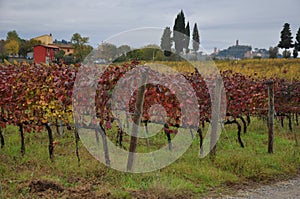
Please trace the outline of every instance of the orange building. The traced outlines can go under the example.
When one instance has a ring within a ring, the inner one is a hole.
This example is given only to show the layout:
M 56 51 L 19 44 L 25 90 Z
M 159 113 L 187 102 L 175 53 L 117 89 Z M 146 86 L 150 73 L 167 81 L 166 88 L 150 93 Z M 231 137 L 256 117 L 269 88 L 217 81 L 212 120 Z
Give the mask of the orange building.
M 59 49 L 64 51 L 65 52 L 65 56 L 66 55 L 74 54 L 74 47 L 70 44 L 55 44 L 58 48 L 59 46 Z

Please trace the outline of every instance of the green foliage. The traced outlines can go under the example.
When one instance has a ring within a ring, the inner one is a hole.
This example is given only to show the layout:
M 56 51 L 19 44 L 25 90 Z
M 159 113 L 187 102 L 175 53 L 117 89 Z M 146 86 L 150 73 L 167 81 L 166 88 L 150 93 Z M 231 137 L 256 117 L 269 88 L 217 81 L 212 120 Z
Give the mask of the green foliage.
M 142 49 L 142 55 L 141 59 L 144 60 L 148 61 L 153 60 L 153 62 L 156 55 L 156 52 L 159 51 L 161 51 L 157 48 L 146 47 Z
M 19 52 L 20 56 L 26 57 L 24 56 L 26 56 L 28 52 L 33 52 L 34 45 L 35 46 L 39 44 L 41 44 L 41 41 L 35 40 L 34 39 L 26 40 L 22 39 L 21 42 Z
M 163 53 L 159 48 L 158 46 L 148 45 L 141 49 L 135 49 L 131 51 L 126 53 L 126 55 L 124 54 L 115 59 L 114 62 L 122 62 L 136 60 L 151 61 L 156 60 L 154 61 L 159 61 L 163 60 Z
M 82 62 L 89 53 L 93 50 L 92 46 L 88 45 L 87 44 L 89 40 L 89 38 L 87 37 L 83 37 L 78 33 L 74 33 L 71 39 L 71 43 L 73 44 L 74 48 L 74 53 L 75 61 L 78 62 Z
M 15 40 L 19 42 L 20 40 L 19 36 L 15 30 L 11 31 L 10 30 L 7 34 L 6 41 Z
M 87 44 L 89 39 L 88 37 L 83 37 L 78 33 L 74 33 L 71 39 L 71 41 L 75 48 L 83 45 Z
M 59 51 L 54 54 L 56 55 L 54 55 L 57 60 L 59 60 L 63 59 L 64 55 L 65 55 L 65 51 L 63 50 L 59 50 Z
M 76 63 L 75 62 L 75 60 L 73 55 L 71 54 L 67 55 L 63 57 L 63 62 L 68 65 Z
M 296 41 L 295 42 L 293 54 L 293 55 L 295 59 L 298 55 L 298 51 L 300 51 L 300 28 L 299 28 L 296 34 L 296 38 L 295 36 Z
M 17 55 L 19 52 L 21 40 L 19 37 L 19 36 L 15 30 L 11 31 L 10 30 L 7 34 L 6 41 L 4 48 L 5 52 L 10 55 Z
M 127 53 L 127 59 L 130 60 L 141 60 L 143 56 L 143 52 L 142 49 L 136 49 L 134 50 L 133 50 Z
M 163 52 L 159 50 L 157 52 L 156 50 L 155 59 L 154 57 L 155 61 L 163 61 L 165 57 L 164 52 Z
M 5 48 L 5 52 L 10 55 L 17 55 L 19 51 L 19 42 L 16 40 L 7 40 L 7 41 L 4 48 Z
M 177 16 L 175 20 L 174 26 L 173 29 L 173 39 L 175 43 L 175 49 L 177 54 L 179 54 L 183 51 L 184 45 L 184 43 L 185 37 L 184 37 L 186 29 L 185 24 L 185 19 L 183 11 L 181 9 L 181 11 Z
M 0 59 L 3 63 L 4 59 L 8 59 L 8 56 L 6 52 L 5 51 L 5 42 L 6 44 L 5 40 L 0 40 Z
M 298 50 L 297 52 L 296 48 L 294 48 L 293 53 L 293 58 L 297 58 L 298 56 Z
M 185 29 L 185 33 L 184 46 L 185 50 L 186 48 L 186 53 L 190 52 L 189 51 L 190 36 L 190 27 L 189 22 L 188 22 Z
M 278 57 L 278 47 L 270 47 L 269 50 L 269 58 L 273 58 L 273 59 Z
M 197 23 L 194 24 L 193 33 L 193 38 L 192 36 L 193 42 L 193 50 L 195 53 L 199 50 L 200 40 L 199 34 L 198 30 Z
M 299 28 L 296 34 L 296 37 L 295 38 L 297 43 L 299 44 L 300 42 L 300 28 Z
M 125 55 L 125 57 L 127 53 L 131 51 L 131 50 L 130 46 L 126 45 L 122 45 L 118 47 L 117 50 L 117 54 L 118 56 Z
M 287 50 L 284 50 L 283 53 L 283 58 L 290 58 L 291 54 L 291 52 Z
M 99 46 L 97 52 L 97 58 L 103 59 L 107 61 L 112 61 L 116 58 L 118 51 L 117 53 L 117 48 L 114 44 L 108 43 L 105 42 L 100 45 Z
M 8 55 L 3 53 L 4 54 L 0 54 L 0 58 L 3 63 L 5 59 L 6 61 L 8 59 Z
M 171 54 L 172 41 L 171 36 L 171 32 L 170 27 L 166 27 L 164 30 L 161 40 L 160 46 L 163 51 L 164 51 L 164 55 L 166 56 L 170 56 Z
M 280 48 L 288 49 L 293 47 L 294 46 L 293 43 L 292 39 L 293 39 L 290 27 L 290 24 L 289 23 L 285 23 L 282 32 L 281 30 L 281 35 L 280 37 L 281 39 L 278 45 L 279 49 Z M 287 58 L 286 56 L 285 58 Z
M 0 39 L 0 53 L 4 53 L 4 47 L 6 42 L 4 42 L 6 41 L 2 39 L 1 41 Z

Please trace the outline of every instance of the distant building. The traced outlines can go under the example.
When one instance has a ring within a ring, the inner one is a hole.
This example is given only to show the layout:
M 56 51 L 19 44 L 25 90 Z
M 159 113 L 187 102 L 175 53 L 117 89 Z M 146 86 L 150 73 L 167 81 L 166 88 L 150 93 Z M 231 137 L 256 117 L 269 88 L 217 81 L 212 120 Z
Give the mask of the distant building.
M 46 45 L 53 44 L 53 40 L 51 32 L 49 35 L 43 35 L 33 38 L 32 39 L 36 40 L 41 41 L 42 44 Z
M 61 51 L 62 49 L 65 53 L 65 55 L 75 54 L 74 53 L 74 48 L 71 42 L 69 41 L 63 40 L 65 39 L 59 40 L 55 39 L 53 43 L 55 45 L 59 47 Z
M 34 62 L 37 63 L 44 63 L 49 64 L 51 62 L 55 61 L 55 56 L 54 56 L 57 51 L 59 51 L 59 47 L 51 45 L 46 45 L 40 44 L 42 45 L 36 45 L 34 48 Z
M 58 43 L 54 45 L 60 48 L 59 49 L 64 51 L 65 52 L 65 56 L 66 55 L 74 54 L 74 49 L 73 45 L 69 44 L 61 44 Z
M 258 49 L 256 48 L 253 52 L 253 58 L 269 58 L 269 51 L 266 49 Z
M 231 46 L 227 49 L 218 51 L 214 50 L 213 56 L 216 58 L 221 59 L 242 59 L 248 57 L 246 56 L 251 56 L 252 47 L 251 46 L 243 45 L 239 45 L 239 40 L 236 40 L 236 44 L 233 46 Z
M 67 55 L 74 54 L 74 48 L 71 42 L 64 40 L 59 41 L 55 39 L 53 43 L 53 38 L 51 32 L 49 35 L 45 34 L 31 39 L 41 41 L 42 44 L 34 47 L 33 57 L 35 63 L 49 63 L 55 61 L 55 53 L 59 51 L 59 50 L 63 50 L 66 56 Z

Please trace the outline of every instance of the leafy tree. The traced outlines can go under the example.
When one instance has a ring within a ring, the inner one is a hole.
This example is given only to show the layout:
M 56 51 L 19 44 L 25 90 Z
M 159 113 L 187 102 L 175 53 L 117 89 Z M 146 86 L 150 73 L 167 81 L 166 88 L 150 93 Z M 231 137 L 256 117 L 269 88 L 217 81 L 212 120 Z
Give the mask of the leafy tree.
M 59 51 L 55 53 L 54 57 L 58 60 L 60 60 L 64 58 L 65 52 L 64 50 L 59 50 Z
M 71 39 L 71 42 L 74 46 L 75 47 L 81 46 L 87 44 L 89 39 L 88 37 L 83 37 L 78 33 L 74 33 Z
M 164 59 L 164 52 L 160 50 L 158 50 L 157 52 L 156 50 L 156 54 L 154 59 L 156 60 L 154 61 L 163 61 Z
M 113 44 L 104 42 L 104 43 L 101 44 L 98 48 L 98 55 L 97 57 L 108 61 L 112 61 L 116 58 L 117 54 L 117 47 Z
M 89 55 L 93 50 L 93 47 L 90 45 L 83 45 L 81 49 L 82 54 L 82 58 L 78 60 L 78 57 L 76 60 L 77 63 L 83 61 L 83 59 Z
M 10 30 L 7 34 L 6 41 L 15 40 L 19 42 L 20 40 L 19 36 L 15 30 L 11 31 Z
M 283 53 L 283 57 L 286 58 L 290 58 L 291 54 L 291 52 L 287 50 L 284 50 Z
M 117 48 L 117 52 L 118 56 L 120 56 L 125 55 L 125 57 L 127 53 L 131 51 L 131 50 L 130 46 L 126 45 L 122 45 Z
M 190 37 L 190 27 L 189 22 L 188 22 L 185 29 L 185 33 L 184 46 L 185 50 L 186 48 L 186 53 L 189 53 L 189 49 Z
M 5 45 L 5 47 L 4 47 L 6 52 L 8 53 L 6 54 L 13 55 L 17 55 L 19 51 L 19 45 L 18 41 L 14 40 L 8 40 Z
M 278 45 L 279 49 L 280 48 L 286 49 L 284 50 L 287 51 L 287 49 L 292 48 L 294 46 L 293 43 L 292 38 L 293 40 L 292 34 L 290 29 L 290 25 L 289 23 L 285 23 L 283 27 L 283 30 L 281 31 L 281 35 L 280 37 L 281 39 Z M 290 57 L 290 53 L 284 52 L 283 53 L 284 58 L 288 58 Z M 286 57 L 287 56 L 289 57 Z
M 0 54 L 5 54 L 5 42 L 6 44 L 5 40 L 1 39 L 3 40 L 0 40 Z
M 41 41 L 32 39 L 31 39 L 27 41 L 25 40 L 21 40 L 20 48 L 19 50 L 19 54 L 24 57 L 26 56 L 28 52 L 33 52 L 34 46 L 39 45 L 37 44 L 41 44 Z
M 63 59 L 64 63 L 68 65 L 73 64 L 75 63 L 74 56 L 71 54 L 64 56 Z
M 150 44 L 141 49 L 142 54 L 141 59 L 144 60 L 148 61 L 153 60 L 154 62 L 156 55 L 156 54 L 159 50 L 160 52 L 160 47 L 155 44 Z
M 19 52 L 20 47 L 20 43 L 21 39 L 20 40 L 19 36 L 15 30 L 7 32 L 6 43 L 4 49 L 5 47 L 5 52 L 10 55 L 17 55 Z
M 166 56 L 170 56 L 171 54 L 172 41 L 171 36 L 171 32 L 170 27 L 166 27 L 164 30 L 163 34 L 161 38 L 161 41 L 160 46 L 163 51 L 164 51 L 164 55 Z
M 76 62 L 82 62 L 89 53 L 93 50 L 92 46 L 88 45 L 87 45 L 89 38 L 87 37 L 83 37 L 78 33 L 74 33 L 71 39 L 71 43 L 73 44 L 74 48 L 74 56 L 76 60 Z
M 143 58 L 143 53 L 142 49 L 136 49 L 134 50 L 133 50 L 127 53 L 127 60 L 141 60 L 142 56 Z
M 197 23 L 194 24 L 193 33 L 193 49 L 195 53 L 199 50 L 200 41 L 199 34 L 198 30 Z
M 296 34 L 295 40 L 296 38 L 295 45 L 295 49 L 296 51 L 300 51 L 300 28 L 299 28 Z
M 8 59 L 8 56 L 5 50 L 5 44 L 6 44 L 5 40 L 1 39 L 3 40 L 0 40 L 0 59 L 3 63 L 4 59 Z
M 25 57 L 27 53 L 26 51 L 28 50 L 25 49 L 25 45 L 26 41 L 25 39 L 20 39 L 19 46 L 19 50 L 18 54 L 23 57 Z
M 278 57 L 278 47 L 270 47 L 269 50 L 269 58 L 273 58 L 273 59 Z
M 297 58 L 298 56 L 298 50 L 297 52 L 296 48 L 294 48 L 293 53 L 293 58 Z
M 186 28 L 185 25 L 185 19 L 183 11 L 181 9 L 181 11 L 177 16 L 175 20 L 175 23 L 173 29 L 173 39 L 175 43 L 175 49 L 177 54 L 180 54 L 183 50 L 184 46 L 184 42 L 185 36 L 184 38 Z

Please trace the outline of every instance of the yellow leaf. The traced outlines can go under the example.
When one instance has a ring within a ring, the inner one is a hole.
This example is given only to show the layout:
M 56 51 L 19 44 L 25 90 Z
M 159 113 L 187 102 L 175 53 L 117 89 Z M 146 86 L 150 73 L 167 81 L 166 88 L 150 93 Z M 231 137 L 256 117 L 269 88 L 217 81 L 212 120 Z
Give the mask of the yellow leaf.
M 47 123 L 47 120 L 43 118 L 42 121 L 42 123 Z
M 13 64 L 17 66 L 18 66 L 18 62 L 15 60 L 13 60 Z
M 4 59 L 4 64 L 7 66 L 11 65 L 11 64 L 8 60 Z

